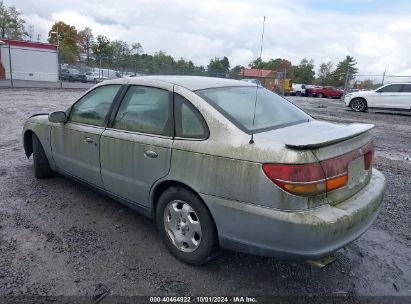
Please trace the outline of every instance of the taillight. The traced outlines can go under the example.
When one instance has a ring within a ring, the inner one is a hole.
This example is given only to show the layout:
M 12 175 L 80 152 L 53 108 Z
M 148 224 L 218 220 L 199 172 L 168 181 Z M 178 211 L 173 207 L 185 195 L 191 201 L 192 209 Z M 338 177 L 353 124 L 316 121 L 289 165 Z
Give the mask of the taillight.
M 326 188 L 326 182 L 324 172 L 319 163 L 309 163 L 311 164 L 295 165 L 265 164 L 263 164 L 263 170 L 268 178 L 281 188 L 292 194 L 306 196 L 317 195 L 325 192 Z
M 315 163 L 294 165 L 282 164 L 263 164 L 263 170 L 267 177 L 278 186 L 288 192 L 296 195 L 305 196 L 311 196 L 325 193 L 342 187 L 346 185 L 348 181 L 348 166 L 351 161 L 362 156 L 364 157 L 364 169 L 368 170 L 371 168 L 373 156 L 373 147 L 372 142 L 370 142 L 361 148 L 342 155 Z
M 364 167 L 367 171 L 368 170 L 372 167 L 374 152 L 374 148 L 372 142 L 369 142 L 364 148 Z

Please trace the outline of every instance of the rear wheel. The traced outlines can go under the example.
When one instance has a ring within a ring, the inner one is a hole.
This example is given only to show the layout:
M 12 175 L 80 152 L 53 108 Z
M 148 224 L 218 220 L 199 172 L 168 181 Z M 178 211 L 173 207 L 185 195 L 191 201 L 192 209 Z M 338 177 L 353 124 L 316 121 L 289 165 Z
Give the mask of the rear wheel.
M 353 111 L 357 112 L 361 112 L 365 111 L 366 107 L 367 107 L 366 102 L 363 98 L 354 98 L 350 103 L 350 107 Z
M 296 96 L 301 96 L 301 92 L 299 91 L 297 91 L 296 94 Z
M 157 228 L 162 239 L 170 251 L 175 257 L 184 262 L 190 264 L 202 264 L 212 257 L 218 246 L 217 233 L 212 217 L 208 210 L 199 198 L 189 190 L 181 187 L 171 187 L 164 192 L 159 198 L 156 210 L 156 218 Z
M 323 98 L 325 95 L 323 93 L 319 93 L 318 96 L 319 98 Z
M 35 134 L 32 135 L 33 153 L 33 166 L 34 176 L 39 179 L 42 179 L 47 178 L 53 176 L 53 172 L 50 167 L 46 155 L 42 146 L 39 140 Z

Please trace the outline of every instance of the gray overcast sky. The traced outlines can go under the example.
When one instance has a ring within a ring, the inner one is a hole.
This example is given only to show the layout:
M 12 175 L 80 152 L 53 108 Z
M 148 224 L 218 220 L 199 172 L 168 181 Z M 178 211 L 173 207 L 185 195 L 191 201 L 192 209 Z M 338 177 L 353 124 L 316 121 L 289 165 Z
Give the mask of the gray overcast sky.
M 74 26 L 79 30 L 87 26 L 91 28 L 95 35 L 102 34 L 113 40 L 120 39 L 129 43 L 140 42 L 145 52 L 150 53 L 162 50 L 177 58 L 182 57 L 189 59 L 198 64 L 207 65 L 210 58 L 228 56 L 231 66 L 239 64 L 246 65 L 259 55 L 262 20 L 266 15 L 266 26 L 263 59 L 282 57 L 290 60 L 296 65 L 304 57 L 314 60 L 317 67 L 320 63 L 331 60 L 336 64 L 347 55 L 355 56 L 362 74 L 382 74 L 385 69 L 392 74 L 411 75 L 411 1 L 401 0 L 394 1 L 370 0 L 280 0 L 276 1 L 250 0 L 189 1 L 183 0 L 124 0 L 120 1 L 106 0 L 4 0 L 5 5 L 14 5 L 23 12 L 24 19 L 34 27 L 34 38 L 39 33 L 44 41 L 47 37 L 47 33 L 54 22 L 60 20 Z

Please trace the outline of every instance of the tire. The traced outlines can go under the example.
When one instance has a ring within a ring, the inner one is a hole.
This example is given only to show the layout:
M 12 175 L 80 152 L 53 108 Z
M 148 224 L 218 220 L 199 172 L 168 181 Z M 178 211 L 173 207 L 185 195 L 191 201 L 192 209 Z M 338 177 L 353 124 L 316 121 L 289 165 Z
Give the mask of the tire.
M 96 78 L 94 80 L 95 85 L 96 84 L 98 83 L 98 82 Z
M 299 91 L 297 91 L 296 94 L 296 96 L 301 96 L 301 92 Z
M 195 265 L 201 264 L 209 260 L 218 249 L 217 231 L 210 213 L 201 200 L 193 193 L 185 188 L 176 186 L 177 187 L 171 187 L 162 193 L 158 201 L 156 211 L 156 223 L 159 234 L 169 250 L 176 258 L 185 263 Z
M 33 153 L 33 166 L 34 176 L 39 179 L 43 179 L 48 178 L 54 175 L 53 172 L 50 167 L 46 155 L 42 146 L 39 140 L 35 134 L 32 135 Z
M 358 112 L 362 112 L 366 110 L 367 106 L 366 100 L 362 98 L 353 98 L 350 103 L 350 107 L 353 111 Z
M 322 98 L 324 98 L 325 95 L 323 93 L 319 93 L 317 96 L 317 97 Z

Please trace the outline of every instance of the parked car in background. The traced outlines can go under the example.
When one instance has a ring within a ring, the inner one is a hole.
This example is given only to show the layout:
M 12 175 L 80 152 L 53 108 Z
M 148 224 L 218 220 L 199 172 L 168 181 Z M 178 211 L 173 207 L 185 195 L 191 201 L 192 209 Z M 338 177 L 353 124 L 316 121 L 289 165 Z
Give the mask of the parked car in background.
M 373 126 L 368 124 L 335 124 L 314 119 L 282 97 L 266 89 L 256 90 L 255 84 L 228 79 L 186 76 L 143 76 L 132 78 L 106 81 L 94 86 L 65 111 L 34 115 L 25 122 L 23 132 L 24 149 L 27 157 L 33 154 L 33 171 L 37 178 L 51 177 L 55 171 L 87 184 L 154 219 L 161 237 L 172 254 L 182 261 L 192 264 L 202 264 L 215 254 L 219 247 L 253 254 L 294 258 L 312 258 L 324 256 L 355 240 L 368 229 L 377 216 L 385 189 L 385 177 L 373 167 L 373 146 L 369 131 Z
M 359 112 L 364 111 L 369 108 L 393 110 L 411 111 L 411 83 L 390 83 L 382 86 L 374 90 L 364 91 L 359 91 L 346 94 L 344 100 L 345 104 L 354 111 Z
M 292 95 L 299 96 L 305 96 L 306 94 L 306 89 L 308 88 L 306 84 L 301 84 L 293 83 L 292 86 L 292 92 L 291 90 Z
M 307 92 L 307 95 L 310 96 L 322 98 L 326 97 L 335 98 L 341 98 L 342 94 L 343 96 L 343 92 L 342 90 L 331 87 L 327 86 L 329 87 L 317 87 L 309 88 Z
M 260 80 L 256 79 L 248 78 L 244 78 L 246 79 L 241 79 L 241 81 L 245 81 L 245 82 L 257 84 L 257 85 L 262 86 L 262 84 Z
M 83 82 L 83 83 L 87 82 L 87 78 L 86 75 L 80 73 L 80 71 L 76 69 L 72 68 L 62 68 L 61 70 L 61 74 L 60 76 L 61 80 L 66 80 L 70 82 Z
M 102 75 L 97 72 L 86 72 L 85 75 L 87 79 L 88 82 L 92 82 L 97 83 L 102 81 L 107 80 L 107 77 L 106 77 Z

